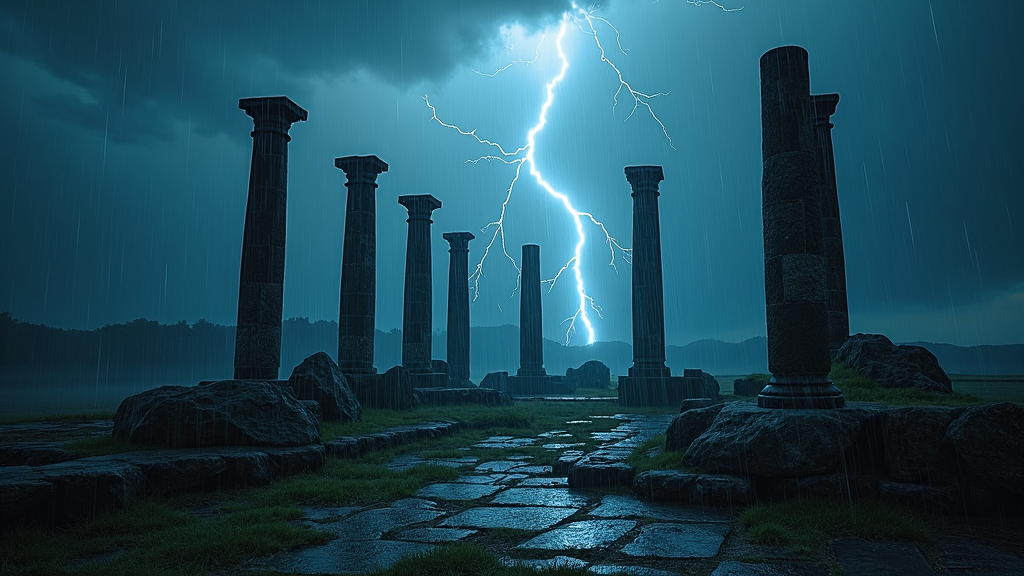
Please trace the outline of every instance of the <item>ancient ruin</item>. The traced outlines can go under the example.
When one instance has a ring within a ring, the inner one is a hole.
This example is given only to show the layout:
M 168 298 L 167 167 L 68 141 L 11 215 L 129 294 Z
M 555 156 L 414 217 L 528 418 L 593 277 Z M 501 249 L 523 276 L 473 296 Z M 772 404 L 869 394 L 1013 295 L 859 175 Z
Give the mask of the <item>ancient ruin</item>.
M 251 133 L 253 144 L 241 260 L 234 366 L 234 379 L 277 380 L 280 366 L 283 289 L 285 254 L 287 190 L 288 132 L 293 123 L 307 120 L 307 112 L 288 98 L 280 96 L 240 99 L 238 107 L 253 119 L 254 128 Z
M 823 253 L 819 174 L 815 151 L 814 115 L 809 89 L 808 53 L 799 46 L 784 46 L 767 52 L 760 58 L 763 168 L 762 186 L 766 307 L 769 370 L 774 376 L 758 397 L 758 405 L 767 408 L 841 408 L 845 399 L 828 377 L 830 370 L 828 323 L 825 301 L 826 283 L 825 257 Z
M 450 249 L 447 321 L 447 361 L 449 368 L 449 378 L 456 384 L 470 383 L 470 336 L 468 266 L 469 242 L 476 237 L 470 232 L 453 232 L 443 234 L 443 238 L 450 243 Z
M 540 264 L 540 246 L 526 243 L 522 248 L 520 295 L 520 366 L 515 376 L 508 377 L 508 392 L 512 395 L 531 395 L 561 393 L 563 381 L 561 376 L 548 375 L 544 367 Z

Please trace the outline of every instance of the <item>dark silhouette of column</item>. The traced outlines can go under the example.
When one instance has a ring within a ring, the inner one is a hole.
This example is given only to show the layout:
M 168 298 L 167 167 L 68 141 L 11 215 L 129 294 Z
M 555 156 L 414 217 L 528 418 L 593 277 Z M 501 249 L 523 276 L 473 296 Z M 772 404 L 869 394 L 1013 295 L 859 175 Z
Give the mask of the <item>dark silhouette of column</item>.
M 470 232 L 443 233 L 443 238 L 449 242 L 450 248 L 447 319 L 447 362 L 449 366 L 449 377 L 457 383 L 470 380 L 470 336 L 469 303 L 468 268 L 469 241 L 476 237 Z
M 830 368 L 828 326 L 825 302 L 825 260 L 823 252 L 818 166 L 816 161 L 813 113 L 809 89 L 808 54 L 802 47 L 786 46 L 767 51 L 760 59 L 763 169 L 762 186 L 767 330 L 769 370 L 774 376 L 758 397 L 758 405 L 767 408 L 836 408 L 844 406 L 844 397 L 828 378 Z
M 826 296 L 830 357 L 834 359 L 838 351 L 849 337 L 849 319 L 846 286 L 845 264 L 836 179 L 830 117 L 835 112 L 839 94 L 811 95 L 816 133 L 816 153 L 819 170 L 821 190 L 821 205 L 826 281 Z
M 629 368 L 628 376 L 655 377 L 668 376 L 671 370 L 665 365 L 664 305 L 659 210 L 658 211 L 659 184 L 664 178 L 662 166 L 631 166 L 625 168 L 625 175 L 632 188 L 633 208 L 632 297 L 633 366 Z
M 441 207 L 441 202 L 429 194 L 400 196 L 398 202 L 408 209 L 408 235 L 405 274 L 403 330 L 402 364 L 411 374 L 431 372 L 432 319 L 432 269 L 430 228 L 432 211 Z
M 285 252 L 288 143 L 290 139 L 288 132 L 294 122 L 307 120 L 307 112 L 285 96 L 241 99 L 238 106 L 254 119 L 253 144 L 241 260 L 238 311 L 234 364 L 234 379 L 277 380 L 280 364 L 283 288 Z
M 538 245 L 527 244 L 522 246 L 522 254 L 520 324 L 520 365 L 516 376 L 525 377 L 547 376 L 543 363 L 542 308 L 541 300 L 540 249 Z
M 376 279 L 376 244 L 375 201 L 376 179 L 379 174 L 388 171 L 388 165 L 376 156 L 351 156 L 335 159 L 335 166 L 344 171 L 347 177 L 347 197 L 340 293 L 338 359 L 339 368 L 343 374 L 374 374 L 378 371 L 373 365 L 374 353 Z

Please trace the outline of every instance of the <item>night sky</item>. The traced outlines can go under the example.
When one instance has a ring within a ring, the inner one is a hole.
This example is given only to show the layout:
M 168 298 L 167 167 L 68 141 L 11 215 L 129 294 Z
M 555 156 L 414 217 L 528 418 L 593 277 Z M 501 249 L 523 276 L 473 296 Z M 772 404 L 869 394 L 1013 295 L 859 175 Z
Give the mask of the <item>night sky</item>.
M 1024 75 L 1024 1 L 920 0 L 818 2 L 754 0 L 724 3 L 735 12 L 678 0 L 610 0 L 592 14 L 606 54 L 636 91 L 668 94 L 649 101 L 673 143 L 645 107 L 633 111 L 633 98 L 620 87 L 579 13 L 563 0 L 387 2 L 5 1 L 0 4 L 0 126 L 0 308 L 24 321 L 85 330 L 142 317 L 168 323 L 201 319 L 234 325 L 251 141 L 252 120 L 236 107 L 239 98 L 285 94 L 309 112 L 309 120 L 291 127 L 284 317 L 337 320 L 345 204 L 344 173 L 334 167 L 334 157 L 375 154 L 391 166 L 378 180 L 378 329 L 400 328 L 407 219 L 399 194 L 434 194 L 444 205 L 433 215 L 434 327 L 444 328 L 448 269 L 446 231 L 472 231 L 470 266 L 477 264 L 494 230 L 480 231 L 498 216 L 515 167 L 493 162 L 465 163 L 494 151 L 433 121 L 424 94 L 442 120 L 513 149 L 523 146 L 545 100 L 545 84 L 560 71 L 555 39 L 564 11 L 573 14 L 562 44 L 569 64 L 533 150 L 537 169 L 580 210 L 592 212 L 625 247 L 630 245 L 632 200 L 622 167 L 640 164 L 664 165 L 661 207 L 667 342 L 680 345 L 706 337 L 734 342 L 765 333 L 760 181 L 761 167 L 758 57 L 775 46 L 798 43 L 809 51 L 812 93 L 840 93 L 833 137 L 847 269 L 851 332 L 882 332 L 897 341 L 925 340 L 963 345 L 1024 343 L 1024 118 L 1018 106 Z M 517 261 L 524 243 L 540 243 L 542 276 L 550 279 L 572 256 L 576 227 L 559 202 L 524 175 L 508 204 L 504 240 Z M 592 315 L 597 340 L 630 340 L 630 268 L 617 252 L 614 263 L 601 230 L 586 223 L 587 242 L 580 262 L 587 291 L 603 309 L 603 319 Z M 498 243 L 491 249 L 471 312 L 472 325 L 517 324 L 516 272 Z M 545 336 L 560 342 L 577 305 L 574 281 L 566 274 L 544 298 Z M 587 342 L 582 330 L 569 343 Z

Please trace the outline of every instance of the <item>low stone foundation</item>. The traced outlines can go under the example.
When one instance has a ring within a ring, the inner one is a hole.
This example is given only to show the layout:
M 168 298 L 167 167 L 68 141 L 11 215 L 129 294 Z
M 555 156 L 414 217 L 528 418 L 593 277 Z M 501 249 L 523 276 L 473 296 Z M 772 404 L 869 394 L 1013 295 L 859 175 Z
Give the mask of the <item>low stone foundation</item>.
M 683 400 L 703 397 L 702 387 L 703 379 L 698 377 L 671 376 L 655 377 L 618 376 L 618 391 L 619 405 L 625 407 L 678 407 Z
M 564 376 L 550 375 L 543 376 L 508 376 L 506 383 L 507 388 L 505 391 L 512 396 L 562 395 L 570 392 L 566 385 Z
M 503 406 L 512 405 L 513 401 L 509 395 L 497 390 L 486 388 L 479 388 L 475 387 L 445 388 L 417 388 L 414 392 L 418 400 L 418 405 L 439 406 L 453 406 L 471 404 L 475 404 L 491 406 Z

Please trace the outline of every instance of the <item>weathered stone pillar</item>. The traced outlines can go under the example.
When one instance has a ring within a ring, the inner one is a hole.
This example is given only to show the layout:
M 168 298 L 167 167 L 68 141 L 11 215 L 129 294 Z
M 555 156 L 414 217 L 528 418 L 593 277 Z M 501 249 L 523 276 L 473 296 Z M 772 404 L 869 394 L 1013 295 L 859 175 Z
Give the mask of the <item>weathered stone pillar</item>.
M 769 408 L 837 408 L 844 406 L 844 397 L 828 378 L 830 368 L 828 327 L 825 303 L 825 261 L 823 253 L 819 183 L 812 110 L 809 88 L 808 55 L 802 47 L 786 46 L 768 51 L 760 58 L 763 168 L 762 185 L 767 331 L 769 369 L 774 377 L 758 396 L 758 406 Z
M 375 201 L 376 179 L 379 174 L 388 171 L 388 165 L 376 156 L 351 156 L 334 159 L 336 167 L 344 171 L 347 177 L 347 197 L 340 291 L 338 361 L 340 371 L 345 375 L 374 374 L 378 371 L 373 365 L 374 353 L 376 279 L 376 244 Z
M 306 120 L 307 112 L 286 97 L 242 98 L 238 106 L 254 119 L 253 144 L 241 260 L 239 294 L 234 363 L 234 379 L 278 380 L 280 363 L 286 223 L 288 132 L 293 123 Z
M 640 377 L 660 377 L 670 375 L 670 370 L 665 363 L 665 340 L 663 284 L 659 211 L 658 206 L 659 184 L 664 178 L 662 166 L 631 166 L 624 169 L 626 177 L 632 188 L 633 210 L 632 301 L 633 366 L 629 368 L 628 375 Z
M 403 330 L 402 364 L 410 374 L 431 373 L 432 317 L 432 266 L 430 228 L 432 211 L 441 207 L 441 202 L 429 194 L 400 196 L 398 202 L 407 208 L 409 216 L 407 222 L 409 223 L 405 272 Z
M 443 238 L 449 242 L 450 250 L 447 319 L 447 362 L 449 366 L 449 377 L 456 382 L 468 381 L 470 377 L 470 334 L 468 268 L 469 241 L 476 237 L 470 232 L 443 233 Z
M 543 365 L 542 307 L 541 300 L 540 249 L 538 245 L 527 244 L 522 246 L 521 296 L 520 315 L 520 366 L 517 372 L 518 377 L 538 377 L 547 375 Z
M 845 263 L 835 169 L 830 117 L 835 111 L 839 98 L 839 94 L 811 95 L 816 133 L 816 154 L 818 163 L 821 189 L 821 205 L 826 283 L 826 307 L 827 313 L 830 357 L 834 359 L 839 349 L 849 337 L 849 319 L 846 286 Z

